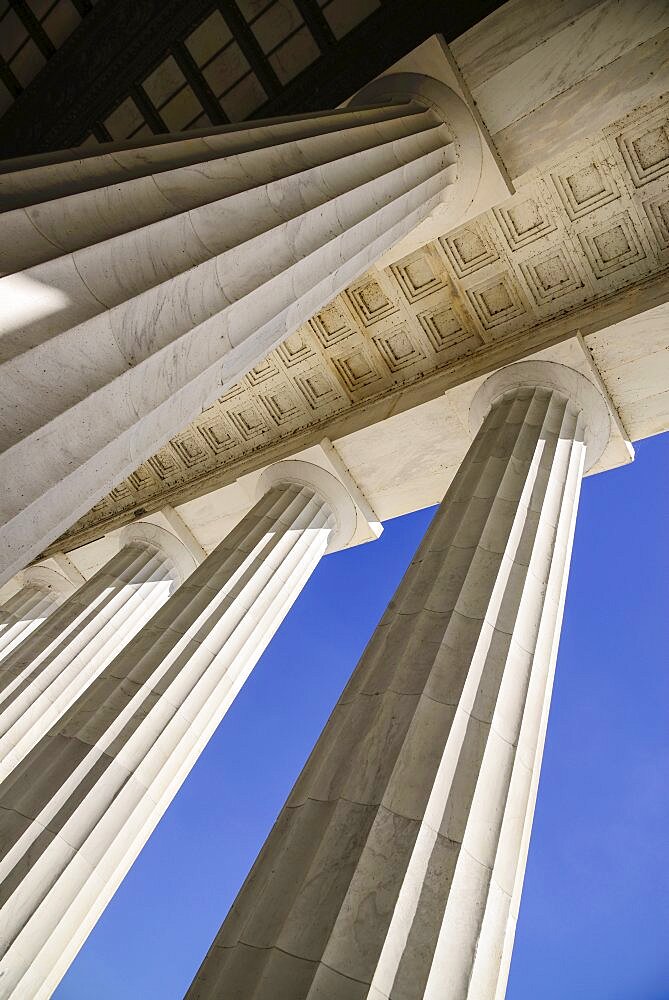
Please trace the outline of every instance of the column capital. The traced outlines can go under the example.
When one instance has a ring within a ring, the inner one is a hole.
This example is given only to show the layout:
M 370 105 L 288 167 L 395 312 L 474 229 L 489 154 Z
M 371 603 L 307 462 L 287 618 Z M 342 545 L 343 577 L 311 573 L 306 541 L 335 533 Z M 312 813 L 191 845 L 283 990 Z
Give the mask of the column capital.
M 173 567 L 176 575 L 174 583 L 174 588 L 180 585 L 194 570 L 198 564 L 196 560 L 183 543 L 177 536 L 157 525 L 150 522 L 139 521 L 124 527 L 118 536 L 121 546 L 134 543 L 139 543 L 160 551 Z
M 402 73 L 392 73 L 376 78 L 360 90 L 348 104 L 349 108 L 388 103 L 416 103 L 432 110 L 445 125 L 452 141 L 457 177 L 457 198 L 460 206 L 469 206 L 473 200 L 481 179 L 483 156 L 480 130 L 470 110 L 460 96 L 442 81 L 423 74 L 406 72 Z
M 336 526 L 331 534 L 327 550 L 329 552 L 345 547 L 354 535 L 357 522 L 357 508 L 348 491 L 339 479 L 321 467 L 301 460 L 284 460 L 265 469 L 258 480 L 257 489 L 257 500 L 274 486 L 291 483 L 310 488 L 328 504 L 336 521 Z
M 51 592 L 59 603 L 71 595 L 77 589 L 65 576 L 56 570 L 44 565 L 32 565 L 21 571 L 18 576 L 22 586 L 35 586 L 42 590 Z
M 540 360 L 528 360 L 509 365 L 500 369 L 483 382 L 475 394 L 470 409 L 470 428 L 473 433 L 477 432 L 491 408 L 498 399 L 511 390 L 530 387 L 543 388 L 562 393 L 581 409 L 586 423 L 586 447 L 585 470 L 591 468 L 601 456 L 609 440 L 611 420 L 608 406 L 603 396 L 592 382 L 579 372 L 558 363 Z

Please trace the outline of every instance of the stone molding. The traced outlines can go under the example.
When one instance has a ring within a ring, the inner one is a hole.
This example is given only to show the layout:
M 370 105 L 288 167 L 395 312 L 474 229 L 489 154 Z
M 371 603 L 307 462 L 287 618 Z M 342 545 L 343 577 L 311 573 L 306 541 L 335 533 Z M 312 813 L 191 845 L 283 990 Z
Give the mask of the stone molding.
M 298 460 L 287 460 L 275 464 L 263 471 L 257 484 L 257 500 L 275 485 L 292 483 L 312 489 L 329 507 L 336 521 L 336 526 L 331 533 L 328 545 L 327 553 L 346 547 L 356 530 L 357 516 L 356 506 L 351 496 L 339 479 L 326 470 L 311 463 Z
M 456 195 L 448 189 L 443 196 L 449 202 L 450 214 L 440 215 L 445 231 L 457 225 L 459 220 L 465 217 L 476 195 L 481 177 L 483 151 L 480 131 L 472 113 L 460 96 L 444 83 L 424 74 L 414 73 L 392 73 L 377 78 L 361 89 L 347 105 L 352 108 L 379 104 L 416 102 L 432 110 L 447 125 L 456 148 L 458 181 Z
M 175 575 L 172 590 L 180 585 L 191 574 L 198 564 L 193 555 L 176 535 L 153 523 L 140 521 L 128 525 L 120 531 L 119 540 L 121 546 L 138 543 L 158 552 L 163 556 Z
M 20 572 L 17 578 L 20 582 L 20 587 L 34 586 L 52 593 L 59 603 L 71 595 L 77 588 L 62 574 L 50 567 L 39 565 L 30 566 Z
M 479 387 L 470 407 L 470 426 L 473 433 L 477 432 L 495 402 L 505 394 L 521 387 L 534 387 L 557 391 L 581 407 L 586 424 L 586 447 L 585 470 L 591 468 L 601 456 L 609 440 L 611 429 L 611 419 L 608 405 L 603 396 L 589 379 L 567 366 L 547 361 L 527 360 L 504 367 L 493 374 Z

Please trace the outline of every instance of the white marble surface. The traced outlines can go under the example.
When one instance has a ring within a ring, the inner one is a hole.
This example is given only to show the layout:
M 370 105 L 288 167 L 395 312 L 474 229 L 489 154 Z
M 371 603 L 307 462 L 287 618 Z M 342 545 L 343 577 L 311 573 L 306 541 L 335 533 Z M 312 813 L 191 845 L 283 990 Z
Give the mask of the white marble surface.
M 4 659 L 0 673 L 0 783 L 12 771 L 59 720 L 101 672 L 141 629 L 181 583 L 190 575 L 197 563 L 177 538 L 156 525 L 138 522 L 123 529 L 120 535 L 121 548 L 91 579 L 86 582 Z
M 596 364 L 600 370 L 623 423 L 633 440 L 666 431 L 669 426 L 669 303 L 639 314 L 601 332 L 589 335 L 586 342 Z
M 475 88 L 474 95 L 481 114 L 491 133 L 495 134 L 615 61 L 633 49 L 669 28 L 669 5 L 663 0 L 607 0 L 582 12 L 550 36 Z
M 0 322 L 0 478 L 9 485 L 0 502 L 2 553 L 1 582 L 16 571 L 231 385 L 429 213 L 448 185 L 470 184 L 480 169 L 480 151 L 461 149 L 459 161 L 450 131 L 433 112 L 415 104 L 375 110 L 348 111 L 176 142 L 158 143 L 154 148 L 90 156 L 79 163 L 37 166 L 0 179 L 17 206 L 5 216 L 3 261 L 7 274 L 0 282 L 4 315 Z M 155 187 L 138 212 L 148 181 Z
M 541 44 L 585 12 L 599 5 L 603 0 L 562 0 L 558 3 L 553 0 L 535 0 L 529 5 L 527 0 L 508 0 L 501 7 L 491 13 L 453 41 L 450 47 L 471 89 L 476 89 L 487 80 Z
M 33 566 L 23 571 L 17 576 L 15 591 L 0 603 L 0 660 L 4 660 L 21 643 L 43 623 L 76 588 L 65 576 L 50 568 L 42 566 Z
M 253 999 L 348 1000 L 499 1000 L 504 992 L 532 818 L 587 442 L 606 439 L 607 403 L 582 375 L 559 366 L 530 361 L 504 369 L 486 382 L 472 409 L 474 420 L 493 405 L 414 558 L 188 992 L 187 1000 Z
M 277 467 L 268 493 L 172 596 L 116 658 L 99 675 L 0 786 L 0 998 L 46 1000 L 62 976 L 325 551 L 334 532 L 355 529 L 355 507 L 342 483 L 328 483 L 326 500 L 308 482 L 323 486 L 328 473 L 312 469 L 305 463 L 290 462 Z

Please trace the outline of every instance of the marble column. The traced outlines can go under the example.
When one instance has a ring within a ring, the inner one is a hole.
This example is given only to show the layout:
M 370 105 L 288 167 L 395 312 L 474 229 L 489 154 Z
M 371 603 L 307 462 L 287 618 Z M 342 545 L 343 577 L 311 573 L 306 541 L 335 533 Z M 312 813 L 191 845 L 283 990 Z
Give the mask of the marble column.
M 51 728 L 113 658 L 141 628 L 195 568 L 197 562 L 179 539 L 168 531 L 149 522 L 139 522 L 122 529 L 119 552 L 74 593 L 22 644 L 2 661 L 0 668 L 0 782 L 14 768 Z
M 304 322 L 446 200 L 454 221 L 468 208 L 476 190 L 483 163 L 478 128 L 464 103 L 445 85 L 416 74 L 399 74 L 367 87 L 354 107 L 301 118 L 280 119 L 155 140 L 151 146 L 106 146 L 98 151 L 31 158 L 0 174 L 0 205 L 6 209 L 0 222 L 0 426 L 0 584 L 25 564 Z
M 74 585 L 61 574 L 47 566 L 38 566 L 29 567 L 20 574 L 19 589 L 0 606 L 0 662 L 33 632 L 75 590 Z
M 216 728 L 291 605 L 327 549 L 347 542 L 355 530 L 356 508 L 342 484 L 330 474 L 305 462 L 282 462 L 263 475 L 262 488 L 266 491 L 247 515 L 174 594 L 0 786 L 0 998 L 48 998 Z
M 608 441 L 608 410 L 597 390 L 580 374 L 546 362 L 523 362 L 498 371 L 480 389 L 472 411 L 483 423 L 442 504 L 187 994 L 189 1000 L 483 1000 L 503 997 L 535 797 L 581 479 Z

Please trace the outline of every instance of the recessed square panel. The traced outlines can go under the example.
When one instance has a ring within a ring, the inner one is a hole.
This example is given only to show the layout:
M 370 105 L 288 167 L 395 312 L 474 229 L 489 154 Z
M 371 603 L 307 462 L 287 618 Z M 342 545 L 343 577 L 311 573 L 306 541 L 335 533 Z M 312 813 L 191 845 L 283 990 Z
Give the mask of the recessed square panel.
M 421 348 L 414 343 L 405 327 L 398 327 L 374 338 L 374 342 L 390 372 L 395 373 L 425 360 L 426 355 Z
M 231 407 L 226 415 L 243 440 L 248 442 L 255 441 L 268 433 L 269 429 L 266 422 L 254 404 L 250 403 L 237 407 Z
M 506 273 L 494 277 L 483 283 L 467 291 L 468 298 L 480 323 L 485 330 L 494 330 L 526 314 L 526 308 L 521 295 L 510 274 Z
M 312 318 L 309 323 L 323 346 L 329 348 L 341 342 L 353 333 L 353 328 L 346 313 L 336 301 L 331 303 Z
M 279 369 L 271 356 L 264 359 L 260 364 L 256 366 L 248 372 L 246 377 L 250 385 L 254 387 L 279 374 Z
M 277 349 L 276 353 L 285 366 L 289 368 L 302 362 L 314 356 L 314 351 L 307 339 L 305 332 L 302 330 L 298 330 L 283 341 Z
M 295 376 L 295 382 L 311 410 L 321 410 L 328 411 L 339 403 L 345 403 L 345 398 L 342 392 L 334 383 L 327 373 L 316 367 L 314 370 Z
M 215 455 L 223 454 L 232 450 L 238 446 L 239 438 L 233 433 L 232 426 L 228 423 L 223 414 L 210 412 L 207 416 L 203 414 L 198 423 L 197 428 L 205 443 Z
M 141 492 L 155 485 L 155 479 L 148 465 L 143 464 L 128 477 L 127 481 L 136 492 Z
M 643 206 L 651 226 L 654 235 L 661 250 L 665 250 L 669 249 L 669 193 L 665 192 L 655 198 L 645 202 Z
M 462 279 L 486 266 L 499 260 L 499 256 L 488 231 L 480 222 L 471 222 L 455 232 L 441 238 L 440 243 L 457 276 Z
M 444 360 L 458 358 L 472 352 L 482 344 L 481 338 L 476 334 L 471 333 L 464 328 L 450 306 L 446 306 L 440 309 L 427 311 L 417 317 L 432 347 Z
M 528 260 L 520 265 L 531 294 L 537 306 L 544 306 L 562 298 L 585 289 L 584 282 L 563 247 L 557 246 L 539 256 Z
M 291 387 L 282 384 L 272 391 L 259 394 L 259 400 L 267 412 L 272 422 L 278 427 L 297 419 L 303 411 L 302 405 Z
M 392 265 L 391 269 L 405 296 L 410 303 L 414 303 L 442 287 L 444 283 L 442 276 L 437 272 L 436 263 L 428 253 L 422 250 L 415 253 L 396 264 Z
M 609 276 L 616 272 L 645 260 L 646 255 L 634 225 L 628 213 L 622 213 L 595 228 L 579 233 L 579 239 L 596 278 L 601 279 Z
M 373 277 L 366 276 L 356 284 L 347 289 L 345 293 L 351 307 L 364 326 L 368 327 L 382 319 L 386 318 L 398 310 L 395 303 L 391 301 L 382 287 Z
M 191 468 L 205 460 L 207 454 L 199 437 L 193 431 L 189 430 L 174 438 L 170 443 L 170 446 L 186 468 Z
M 546 205 L 535 195 L 518 195 L 514 201 L 506 206 L 495 210 L 495 215 L 511 250 L 515 251 L 525 247 L 555 231 L 557 227 Z
M 165 447 L 146 461 L 159 481 L 166 481 L 172 476 L 181 471 L 181 467 L 172 451 Z
M 117 503 L 130 499 L 133 495 L 129 483 L 124 480 L 111 490 L 109 495 L 111 500 Z
M 581 156 L 552 174 L 552 179 L 561 202 L 570 220 L 575 221 L 618 199 L 620 192 L 608 166 L 605 161 Z
M 618 138 L 618 146 L 625 164 L 635 186 L 640 187 L 658 178 L 669 171 L 669 120 L 666 110 L 662 110 L 650 116 L 646 120 L 623 132 Z
M 381 380 L 380 374 L 372 362 L 364 348 L 360 347 L 333 359 L 334 366 L 344 385 L 350 392 L 355 393 Z

